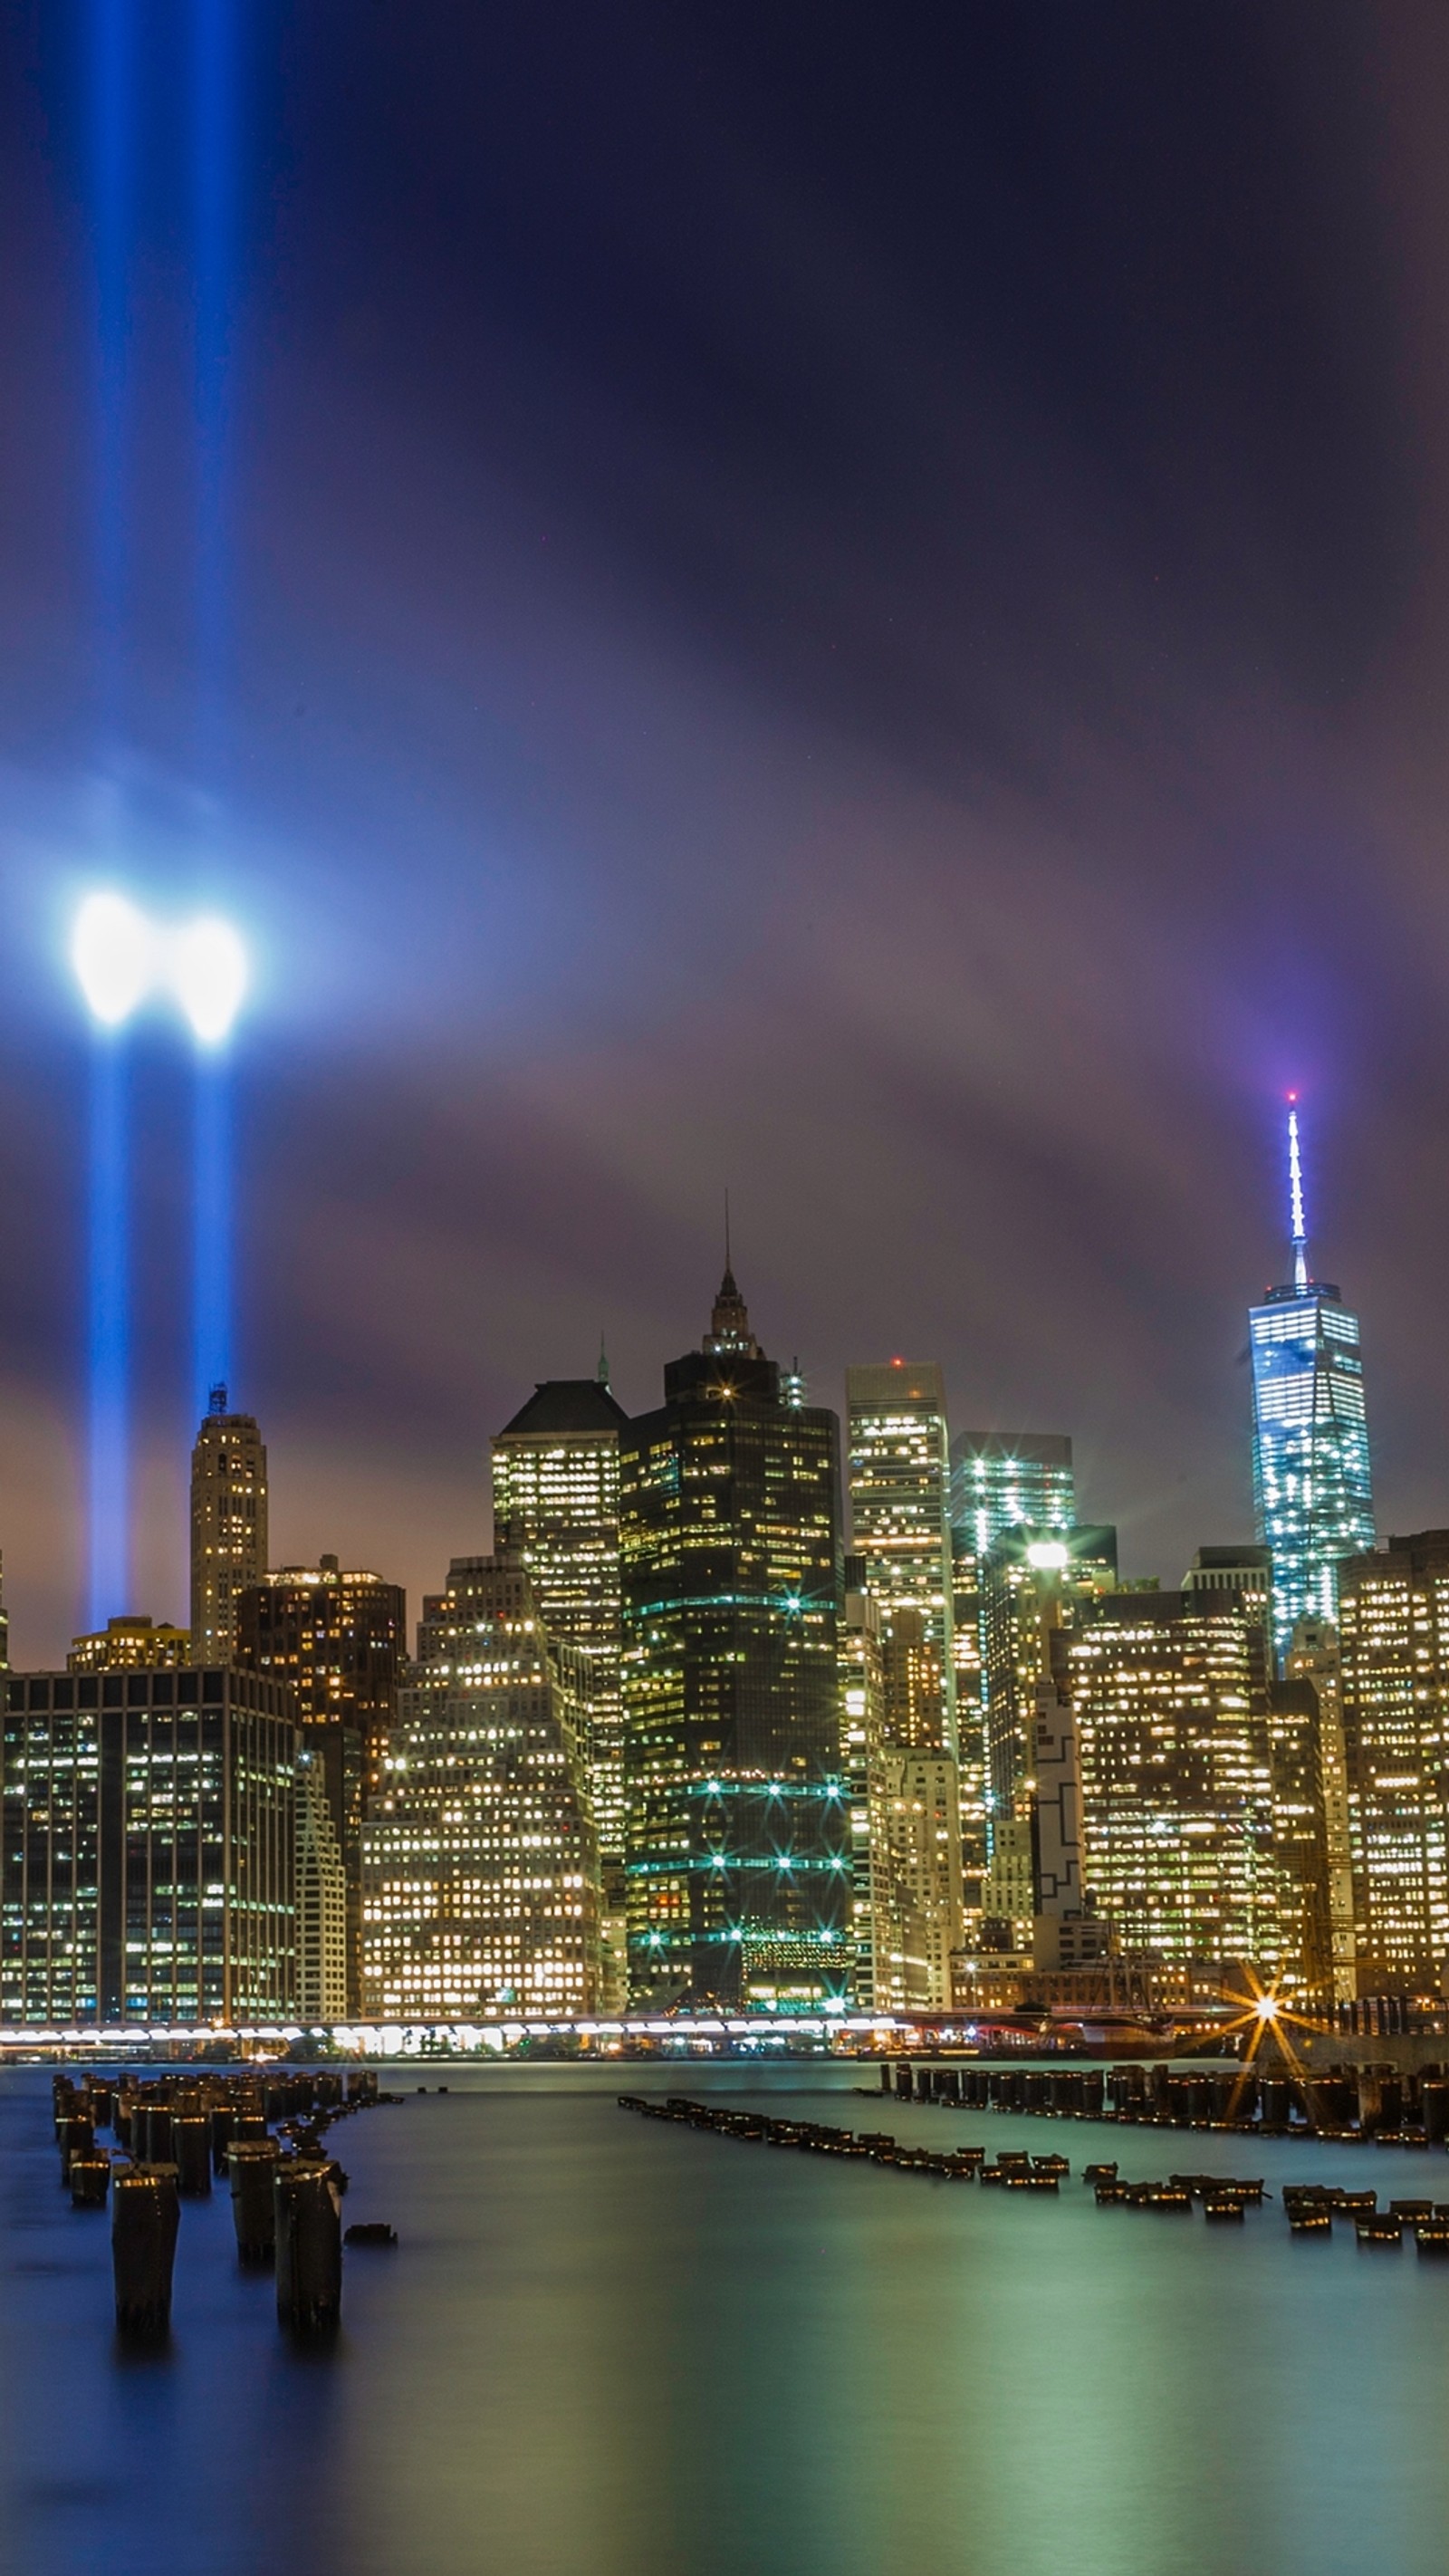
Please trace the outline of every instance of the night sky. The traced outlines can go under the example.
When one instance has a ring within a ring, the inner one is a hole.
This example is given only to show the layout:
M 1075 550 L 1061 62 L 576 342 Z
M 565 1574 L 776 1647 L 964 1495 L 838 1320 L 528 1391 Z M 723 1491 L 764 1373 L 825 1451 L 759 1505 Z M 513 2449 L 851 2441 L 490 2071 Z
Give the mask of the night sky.
M 730 1189 L 736 1268 L 764 1343 L 838 1405 L 846 1363 L 898 1354 L 944 1362 L 955 1423 L 1071 1432 L 1084 1514 L 1120 1523 L 1125 1570 L 1177 1580 L 1193 1546 L 1251 1534 L 1245 1304 L 1285 1268 L 1280 1096 L 1302 1086 L 1314 1261 L 1362 1313 L 1381 1530 L 1449 1520 L 1446 1145 L 1449 431 L 1449 16 L 1437 0 L 919 6 L 240 0 L 235 115 L 240 141 L 218 686 L 203 685 L 194 544 L 186 5 L 138 0 L 136 220 L 128 265 L 125 673 L 107 706 L 96 647 L 94 253 L 85 81 L 92 15 L 75 0 L 18 0 L 0 15 L 0 766 L 5 1004 L 0 1020 L 0 1532 L 18 1661 L 58 1657 L 81 1611 L 86 1035 L 63 956 L 70 911 L 93 882 L 124 882 L 162 906 L 221 901 L 253 942 L 258 988 L 237 1050 L 239 1346 L 232 1401 L 259 1414 L 271 1449 L 274 1560 L 337 1552 L 420 1589 L 488 1537 L 486 1442 L 541 1376 L 588 1373 L 604 1331 L 620 1400 L 641 1411 L 708 1318 Z M 189 1063 L 160 1019 L 136 1037 L 137 1607 L 185 1617 Z

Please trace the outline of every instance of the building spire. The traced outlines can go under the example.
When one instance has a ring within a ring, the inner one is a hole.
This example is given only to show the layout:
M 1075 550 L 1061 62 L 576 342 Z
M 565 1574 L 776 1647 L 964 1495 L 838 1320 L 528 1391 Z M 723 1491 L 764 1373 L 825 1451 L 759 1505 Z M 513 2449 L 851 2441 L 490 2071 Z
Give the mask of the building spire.
M 596 1381 L 601 1387 L 608 1388 L 610 1384 L 609 1367 L 607 1358 L 605 1334 L 601 1329 L 599 1355 L 596 1371 Z
M 1310 1285 L 1306 1251 L 1306 1233 L 1296 1093 L 1289 1093 L 1288 1129 L 1290 1213 L 1290 1242 L 1293 1259 L 1293 1284 L 1297 1292 L 1304 1293 Z
M 752 1333 L 747 1307 L 736 1283 L 731 1269 L 727 1266 L 713 1307 L 710 1329 L 702 1347 L 708 1353 L 760 1357 L 759 1346 Z

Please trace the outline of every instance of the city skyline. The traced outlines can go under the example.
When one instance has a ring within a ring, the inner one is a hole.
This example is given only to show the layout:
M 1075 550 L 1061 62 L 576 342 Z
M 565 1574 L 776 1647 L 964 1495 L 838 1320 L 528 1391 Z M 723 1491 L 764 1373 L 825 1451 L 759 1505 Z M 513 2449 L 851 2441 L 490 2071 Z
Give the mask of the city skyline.
M 1034 1447 L 1044 1442 L 1054 1464 L 1045 1471 L 1049 1478 L 1065 1478 L 1060 1490 L 1066 1495 L 1073 1490 L 1073 1451 L 1081 1449 L 1080 1437 L 1069 1427 L 1049 1433 L 1010 1434 L 1005 1425 L 963 1432 L 956 1427 L 962 1413 L 981 1413 L 968 1391 L 964 1402 L 958 1401 L 946 1370 L 937 1371 L 945 1381 L 945 1404 L 955 1456 L 951 1465 L 951 1518 L 959 1532 L 971 1518 L 968 1487 L 962 1468 L 972 1443 L 981 1442 L 989 1450 L 1015 1438 L 1029 1461 Z M 184 1546 L 184 1532 L 175 1541 L 164 1530 L 158 1541 L 155 1497 L 158 1486 L 175 1485 L 175 1463 L 157 1459 L 152 1446 L 137 1492 L 150 1499 L 136 1509 L 132 1549 L 139 1565 L 162 1563 L 178 1544 Z M 304 1459 L 299 1474 L 293 1462 L 293 1490 L 290 1497 L 283 1486 L 278 1506 L 279 1541 L 270 1551 L 274 1568 L 285 1562 L 305 1563 L 316 1556 L 319 1533 L 310 1516 L 304 1520 L 296 1499 L 297 1488 L 307 1489 L 313 1471 Z M 475 1481 L 472 1509 L 475 1516 L 471 1531 L 465 1524 L 462 1535 L 473 1538 L 480 1553 L 491 1537 L 496 1499 L 494 1484 L 499 1441 L 503 1438 L 522 1397 L 522 1387 L 516 1391 L 505 1423 L 491 1431 L 485 1431 L 478 1444 L 480 1467 Z M 50 1612 L 40 1611 L 39 1617 L 49 1619 L 52 1637 L 56 1615 L 65 1616 L 55 1597 L 59 1588 L 52 1580 L 27 1589 L 29 1598 L 22 1594 L 28 1558 L 23 1527 L 10 1561 L 18 1569 L 6 1607 L 13 1620 L 17 1598 L 21 1600 L 22 1633 L 28 1642 L 33 1635 L 32 1620 L 36 1614 L 36 1592 L 50 1597 Z M 1135 1546 L 1124 1544 L 1122 1571 L 1136 1579 L 1154 1579 L 1169 1587 L 1179 1579 L 1180 1569 L 1164 1544 L 1153 1545 L 1149 1536 L 1138 1535 Z M 1258 1446 L 1252 1415 L 1245 1424 L 1238 1422 L 1240 1458 L 1239 1486 L 1246 1488 L 1238 1516 L 1241 1539 L 1245 1542 L 1258 1514 L 1255 1489 Z M 81 1452 L 84 1424 L 71 1425 L 76 1487 L 74 1500 L 77 1519 L 71 1531 L 77 1586 L 84 1592 L 84 1514 L 82 1498 L 86 1478 Z M 857 1357 L 846 1361 L 839 1373 L 839 1387 L 825 1386 L 822 1397 L 845 1419 L 849 1410 L 848 1383 L 853 1371 L 858 1373 L 862 1365 Z M 319 1536 L 335 1535 L 333 1524 L 365 1532 L 369 1521 L 359 1514 L 354 1496 L 343 1505 L 325 1504 L 332 1518 Z M 1075 1480 L 1079 1520 L 1085 1523 L 1089 1516 L 1082 1502 L 1081 1486 L 1086 1482 L 1088 1501 L 1099 1493 L 1104 1470 L 1099 1464 L 1095 1471 L 1079 1468 Z M 208 1418 L 215 1425 L 219 1405 L 224 1409 L 229 1399 L 226 1387 L 213 1388 L 207 1417 L 186 1436 L 192 1444 L 206 1438 Z M 167 1607 L 139 1597 L 117 1616 L 153 1616 L 163 1623 L 170 1614 Z M 363 1536 L 344 1551 L 358 1560 L 379 1558 L 381 1546 Z M 84 1618 L 78 1614 L 57 1641 L 61 1660 L 73 1639 L 84 1632 Z M 163 1521 L 186 1511 L 185 1499 L 174 1492 L 162 1503 L 159 1516 Z M 185 1595 L 191 1582 L 189 1553 L 178 1572 L 181 1611 L 186 1611 Z M 383 1526 L 387 1517 L 386 1483 L 377 1495 L 371 1526 Z M 532 1381 L 539 1390 L 552 1383 L 583 1386 L 586 1382 L 582 1376 L 552 1381 L 536 1370 Z M 1133 1525 L 1130 1505 L 1119 1505 L 1114 1526 L 1131 1532 Z M 1002 1461 L 992 1460 L 991 1472 L 1003 1493 L 1013 1490 L 1011 1479 L 1002 1480 Z M 420 1598 L 427 1581 L 410 1585 L 403 1574 L 394 1577 L 414 1599 Z M 799 1363 L 808 1388 L 820 1383 L 805 1354 Z M 407 1562 L 415 1564 L 421 1542 L 413 1541 L 404 1552 Z M 617 1391 L 609 1386 L 609 1399 L 625 1419 L 629 1408 L 617 1404 Z M 268 1496 L 264 1485 L 262 1496 L 264 1553 Z M 230 1417 L 248 1423 L 254 1436 L 256 1416 L 252 1413 Z M 1335 1292 L 1311 1286 L 1307 1292 L 1312 1297 L 1334 1296 Z M 41 1652 L 27 1658 L 39 1667 L 51 1660 Z M 288 1545 L 287 1532 L 304 1532 L 297 1546 Z M 1238 1389 L 1238 1372 L 1234 1369 L 1224 1388 Z M 1200 1529 L 1191 1537 L 1189 1552 L 1203 1543 Z M 590 1374 L 593 1381 L 607 1364 L 601 1360 Z M 278 1446 L 269 1421 L 267 1435 L 272 1449 Z M 1053 1501 L 1051 1526 L 1055 1526 L 1060 1506 Z M 1287 1291 L 1268 1289 L 1263 1293 L 1281 1298 Z M 133 1587 L 139 1595 L 144 1577 L 139 1577 Z M 1399 1515 L 1399 1525 L 1409 1526 L 1407 1515 Z M 1027 1477 L 1044 1471 L 1027 1466 Z M 1244 1363 L 1250 1358 L 1248 1349 L 1238 1355 Z M 450 1544 L 460 1536 L 456 1527 L 451 1534 Z M 1321 1601 L 1305 1605 L 1323 1610 Z M 1239 1543 L 1235 1534 L 1229 1533 L 1231 1543 Z M 439 1483 L 446 1489 L 449 1481 L 442 1477 Z M 1375 1367 L 1375 1395 L 1379 1372 Z M 1432 1512 L 1424 1525 L 1433 1523 Z M 432 1511 L 439 1507 L 434 1497 Z M 263 1450 L 263 1478 L 266 1470 Z M 0 1498 L 4 1489 L 0 1478 Z

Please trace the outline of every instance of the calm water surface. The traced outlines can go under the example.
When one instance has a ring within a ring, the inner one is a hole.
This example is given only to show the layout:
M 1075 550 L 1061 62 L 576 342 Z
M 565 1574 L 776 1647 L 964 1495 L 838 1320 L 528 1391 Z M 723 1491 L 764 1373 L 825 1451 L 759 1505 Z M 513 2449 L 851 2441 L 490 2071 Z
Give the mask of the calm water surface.
M 1119 2154 L 1129 2175 L 1190 2166 L 1449 2197 L 1444 2156 L 1233 2142 L 892 2105 L 880 2120 L 850 2093 L 854 2069 L 729 2068 L 583 2074 L 569 2069 L 446 2071 L 450 2089 L 360 2116 L 338 2133 L 352 2181 L 346 2216 L 390 2218 L 404 2240 L 397 2254 L 348 2257 L 341 2341 L 310 2357 L 278 2335 L 271 2280 L 237 2271 L 227 2196 L 183 2206 L 172 2345 L 154 2360 L 120 2358 L 112 2341 L 108 2222 L 69 2210 L 50 2134 L 48 2074 L 0 2078 L 0 2562 L 6 2575 L 251 2576 L 272 2565 L 338 2576 L 875 2576 L 902 2568 L 985 2576 L 1362 2576 L 1443 2576 L 1449 2553 L 1449 2265 L 1291 2237 L 1277 2203 L 1228 2232 L 1188 2220 L 1098 2209 L 1074 2177 L 1092 2156 Z M 1029 2201 L 674 2131 L 620 2114 L 613 2096 L 659 2083 L 927 2140 L 1064 2150 L 1075 2170 L 1059 2201 Z

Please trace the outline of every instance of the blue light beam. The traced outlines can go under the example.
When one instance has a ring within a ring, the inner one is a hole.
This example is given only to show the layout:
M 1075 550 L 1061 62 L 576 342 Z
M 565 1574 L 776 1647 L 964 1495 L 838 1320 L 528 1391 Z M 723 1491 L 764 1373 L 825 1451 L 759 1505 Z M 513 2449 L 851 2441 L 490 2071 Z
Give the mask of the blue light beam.
M 129 1395 L 130 1317 L 126 1051 L 118 1032 L 99 1030 L 93 1043 L 89 1152 L 89 1290 L 88 1619 L 93 1631 L 130 1608 L 130 1404 Z
M 221 730 L 221 699 L 231 631 L 231 550 L 229 540 L 231 445 L 230 378 L 237 259 L 238 81 L 238 22 L 235 0 L 191 0 L 191 165 L 194 297 L 193 390 L 195 453 L 195 605 L 202 756 L 215 752 Z
M 89 0 L 89 100 L 94 312 L 95 426 L 94 551 L 97 689 L 103 723 L 118 729 L 124 664 L 123 637 L 127 589 L 126 490 L 129 459 L 130 254 L 135 205 L 135 30 L 132 0 Z
M 233 1299 L 232 1294 L 232 1108 L 230 1066 L 224 1051 L 198 1052 L 195 1071 L 193 1153 L 193 1421 L 200 1421 L 207 1411 L 211 1387 L 232 1380 Z

